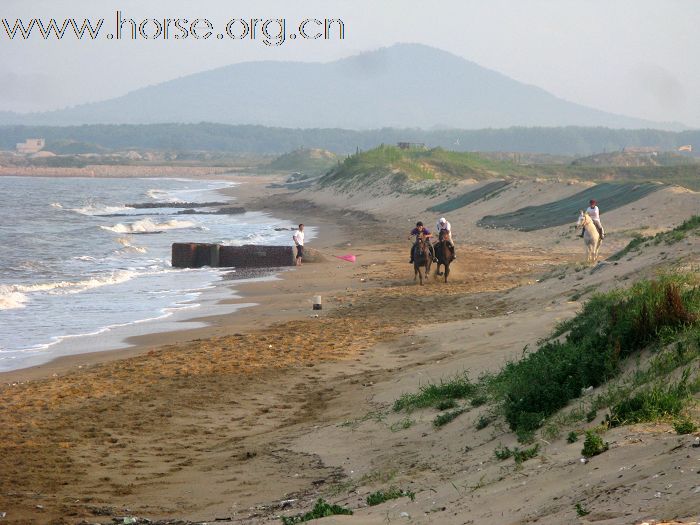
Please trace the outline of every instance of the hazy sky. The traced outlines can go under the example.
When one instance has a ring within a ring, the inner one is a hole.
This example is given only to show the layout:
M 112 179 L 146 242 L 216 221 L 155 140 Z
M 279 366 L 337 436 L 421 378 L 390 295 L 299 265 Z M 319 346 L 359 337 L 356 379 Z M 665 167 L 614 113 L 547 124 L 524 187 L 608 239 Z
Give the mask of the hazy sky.
M 172 0 L 62 0 L 0 0 L 0 7 L 0 110 L 29 111 L 51 109 L 114 97 L 140 87 L 237 62 L 256 60 L 328 61 L 400 42 L 416 42 L 440 48 L 529 84 L 537 85 L 564 99 L 612 112 L 659 121 L 677 121 L 700 128 L 700 0 L 436 0 L 430 3 L 423 0 L 206 0 L 199 2 Z M 151 40 L 77 40 L 69 35 L 60 41 L 37 38 L 9 40 L 1 23 L 6 18 L 12 26 L 18 16 L 28 23 L 31 18 L 104 18 L 103 35 L 114 30 L 117 9 L 126 17 L 140 21 L 147 18 L 205 18 L 220 29 L 232 18 L 287 18 L 289 32 L 304 18 L 341 18 L 346 30 L 344 41 L 304 40 L 286 41 L 282 46 L 265 46 L 261 41 L 221 39 Z M 241 79 L 247 82 L 265 82 L 265 79 Z

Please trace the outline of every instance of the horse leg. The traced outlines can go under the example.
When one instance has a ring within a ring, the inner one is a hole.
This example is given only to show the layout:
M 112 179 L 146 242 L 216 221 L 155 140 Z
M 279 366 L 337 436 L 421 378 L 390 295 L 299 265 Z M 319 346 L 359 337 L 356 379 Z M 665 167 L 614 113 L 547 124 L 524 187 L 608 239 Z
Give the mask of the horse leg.
M 423 283 L 423 276 L 422 269 L 419 265 L 419 267 L 417 267 L 418 277 L 419 275 L 420 284 L 422 287 Z
M 449 272 L 450 270 L 450 266 L 448 262 L 447 264 L 445 264 L 444 278 L 444 282 L 447 283 L 448 279 Z

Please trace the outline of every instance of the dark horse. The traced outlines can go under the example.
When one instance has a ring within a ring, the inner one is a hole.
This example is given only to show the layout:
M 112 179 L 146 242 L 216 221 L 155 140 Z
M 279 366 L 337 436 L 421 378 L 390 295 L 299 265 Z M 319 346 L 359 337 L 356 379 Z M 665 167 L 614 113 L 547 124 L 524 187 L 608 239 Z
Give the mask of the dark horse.
M 422 268 L 425 267 L 425 277 L 427 278 L 429 274 L 432 261 L 432 256 L 430 252 L 430 248 L 428 243 L 422 235 L 420 235 L 414 247 L 414 282 L 419 276 L 420 280 L 420 285 L 423 285 L 423 277 Z
M 435 243 L 434 247 L 435 255 L 437 259 L 436 274 L 438 276 L 443 275 L 440 271 L 440 266 L 444 264 L 444 280 L 446 284 L 450 270 L 450 265 L 454 258 L 454 248 L 450 246 L 449 238 L 447 232 L 441 231 L 439 236 L 439 240 Z

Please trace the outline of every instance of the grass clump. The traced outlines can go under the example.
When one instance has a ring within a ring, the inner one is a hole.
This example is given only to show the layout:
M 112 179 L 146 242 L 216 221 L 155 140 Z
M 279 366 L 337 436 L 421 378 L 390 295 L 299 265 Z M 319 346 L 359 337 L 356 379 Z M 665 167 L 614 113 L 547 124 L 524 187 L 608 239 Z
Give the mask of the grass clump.
M 601 454 L 609 449 L 609 444 L 603 441 L 599 434 L 593 431 L 586 431 L 586 436 L 581 454 L 585 457 L 592 457 Z
M 691 434 L 697 430 L 697 425 L 688 417 L 676 420 L 673 424 L 674 429 L 676 433 L 680 435 Z
M 479 417 L 475 426 L 477 431 L 485 428 L 492 423 L 494 419 L 493 416 L 487 415 L 483 415 Z
M 408 417 L 405 417 L 399 421 L 394 423 L 389 427 L 392 432 L 397 432 L 400 430 L 405 430 L 409 428 L 415 424 L 415 420 Z
M 587 515 L 590 514 L 590 511 L 584 507 L 581 503 L 577 503 L 575 505 L 575 509 L 578 517 L 583 517 Z
M 433 426 L 437 428 L 443 426 L 457 418 L 460 415 L 466 411 L 464 408 L 461 408 L 440 414 L 433 419 Z
M 318 499 L 313 509 L 309 512 L 290 517 L 281 517 L 283 525 L 292 525 L 334 515 L 350 515 L 354 514 L 351 510 L 334 504 L 330 504 L 322 499 Z
M 683 378 L 677 383 L 666 386 L 656 385 L 651 388 L 642 390 L 612 406 L 607 421 L 611 427 L 615 427 L 630 424 L 655 421 L 678 416 L 691 398 L 691 394 L 687 379 L 688 378 L 687 370 Z
M 457 407 L 457 401 L 454 399 L 446 399 L 437 403 L 435 406 L 438 410 L 447 410 L 452 409 Z
M 517 446 L 512 449 L 508 447 L 500 447 L 494 450 L 494 454 L 496 458 L 502 461 L 512 457 L 513 457 L 517 465 L 537 456 L 539 452 L 539 443 L 529 448 L 520 450 Z
M 442 381 L 438 384 L 431 383 L 420 387 L 420 391 L 417 393 L 405 394 L 395 401 L 393 407 L 394 411 L 409 410 L 419 408 L 436 407 L 442 403 L 446 403 L 452 400 L 469 398 L 475 394 L 477 387 L 470 382 L 466 373 L 447 381 Z
M 663 277 L 652 281 L 643 281 L 626 291 L 619 290 L 593 295 L 576 317 L 562 324 L 554 330 L 555 335 L 541 342 L 537 350 L 526 354 L 520 361 L 508 363 L 500 372 L 489 380 L 489 386 L 512 430 L 534 430 L 540 427 L 548 417 L 562 408 L 571 400 L 579 397 L 582 390 L 590 386 L 596 387 L 615 377 L 619 372 L 622 360 L 661 338 L 698 324 L 700 308 L 700 289 L 696 275 Z M 564 340 L 553 338 L 566 333 Z
M 576 432 L 572 431 L 568 434 L 567 438 L 567 442 L 571 444 L 572 443 L 574 443 L 578 441 L 578 435 Z
M 410 497 L 411 501 L 415 501 L 415 495 L 414 491 L 392 488 L 386 491 L 377 491 L 367 496 L 366 501 L 369 506 L 375 506 L 390 500 L 405 497 Z

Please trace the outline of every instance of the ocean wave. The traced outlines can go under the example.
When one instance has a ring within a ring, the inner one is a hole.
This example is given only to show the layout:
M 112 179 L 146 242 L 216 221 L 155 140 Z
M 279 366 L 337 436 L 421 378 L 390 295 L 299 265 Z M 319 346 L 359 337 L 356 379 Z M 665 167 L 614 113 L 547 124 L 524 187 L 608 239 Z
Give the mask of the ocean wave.
M 265 235 L 258 233 L 250 233 L 242 238 L 225 240 L 223 243 L 224 244 L 236 246 L 240 246 L 248 244 L 262 244 L 270 238 Z
M 149 189 L 146 193 L 147 196 L 152 199 L 161 202 L 176 202 L 177 198 L 171 195 L 169 191 L 160 189 Z
M 50 204 L 50 207 L 60 209 L 64 208 L 63 207 L 60 203 L 56 202 Z
M 96 276 L 91 278 L 79 281 L 60 281 L 23 285 L 6 285 L 0 286 L 0 297 L 5 298 L 13 296 L 13 294 L 23 294 L 41 292 L 46 292 L 53 295 L 60 294 L 69 294 L 78 293 L 90 289 L 125 282 L 140 274 L 133 270 L 115 270 L 115 271 Z
M 154 222 L 150 219 L 143 219 L 136 222 L 128 224 L 119 223 L 111 227 L 105 226 L 100 226 L 103 230 L 111 231 L 115 233 L 126 234 L 153 233 L 168 230 L 179 229 L 196 228 L 197 224 L 191 221 L 172 220 L 162 223 L 158 223 Z
M 102 204 L 89 204 L 79 208 L 70 208 L 69 211 L 88 216 L 97 216 L 115 214 L 128 214 L 128 212 L 133 211 L 133 209 L 125 206 L 110 206 Z
M 12 291 L 6 286 L 0 286 L 0 310 L 4 310 L 24 308 L 27 298 L 25 294 L 17 291 Z
M 146 253 L 147 251 L 146 247 L 135 246 L 131 244 L 131 240 L 127 237 L 121 237 L 117 239 L 117 242 L 123 246 L 123 248 L 115 253 Z

